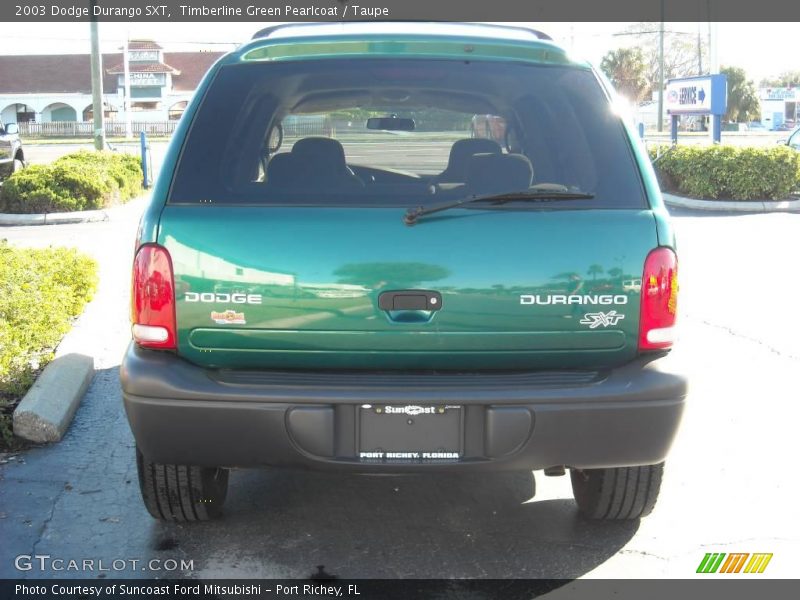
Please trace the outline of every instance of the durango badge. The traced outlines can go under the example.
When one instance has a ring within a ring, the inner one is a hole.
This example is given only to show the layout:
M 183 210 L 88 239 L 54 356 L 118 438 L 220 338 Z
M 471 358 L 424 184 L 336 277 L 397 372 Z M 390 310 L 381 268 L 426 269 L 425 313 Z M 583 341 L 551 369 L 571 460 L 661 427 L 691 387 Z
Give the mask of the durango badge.
M 244 313 L 238 312 L 231 310 L 227 310 L 223 312 L 211 312 L 211 319 L 216 323 L 221 325 L 230 324 L 246 324 Z
M 608 294 L 592 295 L 541 294 L 521 294 L 520 299 L 520 305 L 571 305 L 575 304 L 580 305 L 605 305 L 618 304 L 623 305 L 628 303 L 628 296 L 624 295 L 612 295 Z

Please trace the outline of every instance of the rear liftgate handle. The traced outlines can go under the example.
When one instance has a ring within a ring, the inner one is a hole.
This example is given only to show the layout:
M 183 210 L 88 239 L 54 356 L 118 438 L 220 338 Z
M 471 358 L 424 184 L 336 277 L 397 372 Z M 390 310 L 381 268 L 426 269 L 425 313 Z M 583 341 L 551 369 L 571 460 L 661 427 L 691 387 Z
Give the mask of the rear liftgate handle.
M 382 292 L 378 297 L 379 309 L 386 311 L 390 319 L 396 322 L 417 323 L 430 321 L 436 311 L 440 310 L 442 306 L 442 297 L 439 292 L 428 290 L 398 290 Z

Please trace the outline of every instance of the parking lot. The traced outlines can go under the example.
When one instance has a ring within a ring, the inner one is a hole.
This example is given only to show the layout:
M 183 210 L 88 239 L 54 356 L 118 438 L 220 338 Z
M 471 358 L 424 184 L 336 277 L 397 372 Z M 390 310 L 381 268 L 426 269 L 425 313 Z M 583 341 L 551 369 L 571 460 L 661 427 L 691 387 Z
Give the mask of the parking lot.
M 727 215 L 686 211 L 675 215 L 681 259 L 681 339 L 671 359 L 690 375 L 691 389 L 683 424 L 669 460 L 657 511 L 640 523 L 590 523 L 579 518 L 572 501 L 568 477 L 548 478 L 539 473 L 472 477 L 362 477 L 274 470 L 233 472 L 225 516 L 220 521 L 195 525 L 157 524 L 146 512 L 139 497 L 133 443 L 122 406 L 117 368 L 128 339 L 129 268 L 138 215 L 142 202 L 118 211 L 107 223 L 0 229 L 0 236 L 19 246 L 67 245 L 79 247 L 101 261 L 101 289 L 82 319 L 103 322 L 104 335 L 97 339 L 97 373 L 63 442 L 4 458 L 0 470 L 0 577 L 79 577 L 82 572 L 18 571 L 13 564 L 18 554 L 42 554 L 69 559 L 190 561 L 175 572 L 149 571 L 130 564 L 106 577 L 309 577 L 319 570 L 343 578 L 461 578 L 692 577 L 705 552 L 767 552 L 775 554 L 764 577 L 793 577 L 800 554 L 800 526 L 795 514 L 800 485 L 792 470 L 800 410 L 798 399 L 800 356 L 795 315 L 800 286 L 796 274 L 799 214 Z

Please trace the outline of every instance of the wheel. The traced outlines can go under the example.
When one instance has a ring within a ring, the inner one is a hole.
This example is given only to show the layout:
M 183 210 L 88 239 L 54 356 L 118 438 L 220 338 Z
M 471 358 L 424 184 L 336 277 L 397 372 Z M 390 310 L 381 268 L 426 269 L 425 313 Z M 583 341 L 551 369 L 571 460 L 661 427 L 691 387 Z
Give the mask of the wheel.
M 136 454 L 139 483 L 141 492 L 146 508 L 153 517 L 160 520 L 181 522 L 206 521 L 220 516 L 227 492 L 229 471 L 223 468 L 203 468 L 195 466 L 158 464 L 148 461 L 137 448 Z
M 22 160 L 15 158 L 13 161 L 12 170 L 12 174 L 22 170 L 25 166 Z
M 591 519 L 610 520 L 629 520 L 641 518 L 650 514 L 655 506 L 660 489 L 664 467 L 664 463 L 644 466 L 581 470 L 572 468 L 570 474 L 574 496 L 580 512 L 584 516 Z

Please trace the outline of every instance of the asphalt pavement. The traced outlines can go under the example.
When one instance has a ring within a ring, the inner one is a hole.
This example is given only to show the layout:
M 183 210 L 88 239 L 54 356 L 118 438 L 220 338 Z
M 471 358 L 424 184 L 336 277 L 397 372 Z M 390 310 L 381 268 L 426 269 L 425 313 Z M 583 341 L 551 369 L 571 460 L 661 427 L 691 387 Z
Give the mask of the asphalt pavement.
M 567 477 L 520 474 L 472 477 L 363 477 L 276 470 L 233 471 L 224 518 L 215 522 L 191 525 L 163 524 L 150 519 L 139 497 L 132 440 L 120 398 L 118 366 L 128 338 L 129 271 L 138 204 L 108 222 L 0 229 L 0 237 L 19 245 L 74 245 L 95 256 L 101 263 L 101 289 L 83 317 L 108 323 L 105 334 L 96 340 L 99 369 L 63 442 L 0 459 L 0 577 L 308 577 L 319 570 L 340 577 L 480 577 L 503 578 L 532 577 L 692 577 L 705 552 L 769 552 L 775 555 L 762 577 L 795 577 L 800 556 L 800 522 L 796 517 L 799 484 L 793 469 L 800 412 L 798 393 L 800 358 L 796 305 L 800 292 L 796 264 L 800 214 L 727 215 L 680 212 L 674 220 L 679 237 L 681 338 L 671 359 L 691 377 L 691 390 L 682 427 L 668 461 L 660 502 L 653 514 L 639 523 L 591 523 L 577 517 Z M 67 559 L 121 560 L 119 570 L 83 572 L 15 568 L 15 557 L 31 554 Z

